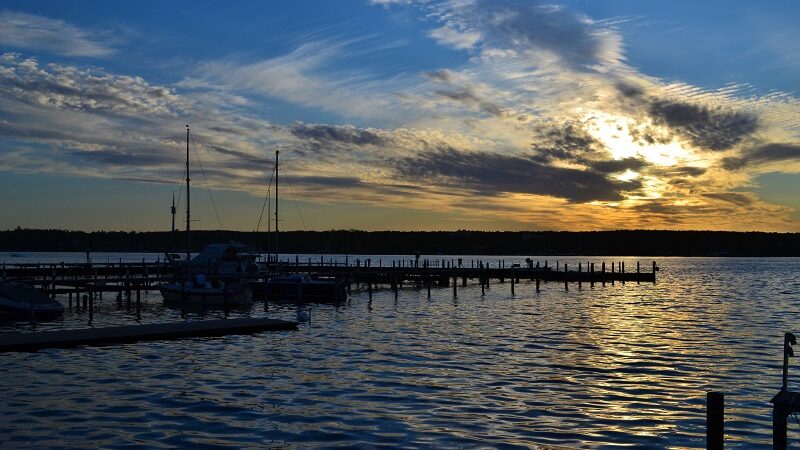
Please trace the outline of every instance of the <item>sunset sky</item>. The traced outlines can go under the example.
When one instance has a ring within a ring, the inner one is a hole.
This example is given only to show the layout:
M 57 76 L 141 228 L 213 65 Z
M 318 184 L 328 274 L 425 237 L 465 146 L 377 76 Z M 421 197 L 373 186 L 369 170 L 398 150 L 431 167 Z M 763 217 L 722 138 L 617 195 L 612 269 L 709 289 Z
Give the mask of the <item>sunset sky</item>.
M 452 0 L 448 1 L 182 2 L 162 1 L 2 2 L 0 12 L 0 229 L 21 227 L 93 230 L 167 230 L 173 192 L 184 208 L 185 124 L 192 128 L 192 203 L 196 229 L 266 229 L 260 217 L 277 149 L 281 149 L 282 229 L 455 230 L 594 230 L 629 228 L 800 231 L 800 2 L 707 1 L 646 2 L 631 0 L 537 2 Z

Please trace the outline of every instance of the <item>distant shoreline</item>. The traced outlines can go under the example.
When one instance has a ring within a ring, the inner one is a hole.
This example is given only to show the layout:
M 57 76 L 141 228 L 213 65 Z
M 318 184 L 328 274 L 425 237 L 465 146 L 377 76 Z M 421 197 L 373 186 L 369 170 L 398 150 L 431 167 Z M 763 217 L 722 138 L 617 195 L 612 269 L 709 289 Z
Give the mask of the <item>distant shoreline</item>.
M 582 232 L 539 231 L 519 232 L 452 231 L 446 232 L 417 232 L 333 230 L 329 231 L 289 231 L 280 233 L 280 253 L 365 254 L 409 255 L 418 252 L 425 255 L 483 255 L 636 256 L 800 256 L 800 233 L 629 230 Z M 186 251 L 183 232 L 84 232 L 80 231 L 19 229 L 0 231 L 0 251 L 9 252 L 87 251 L 98 252 L 145 252 Z M 192 231 L 192 251 L 196 252 L 209 243 L 234 241 L 243 243 L 263 252 L 270 250 L 274 244 L 272 236 L 264 232 L 211 231 Z

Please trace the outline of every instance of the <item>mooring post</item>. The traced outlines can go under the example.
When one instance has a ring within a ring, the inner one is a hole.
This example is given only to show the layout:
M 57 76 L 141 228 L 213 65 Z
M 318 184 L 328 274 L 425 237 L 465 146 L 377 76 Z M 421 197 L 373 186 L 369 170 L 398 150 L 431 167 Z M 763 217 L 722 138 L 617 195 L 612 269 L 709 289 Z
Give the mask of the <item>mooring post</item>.
M 426 279 L 427 295 L 428 299 L 432 298 L 431 297 L 431 280 L 430 275 L 426 275 Z
M 619 263 L 620 271 L 621 281 L 624 286 L 625 283 L 625 265 L 624 261 L 622 261 Z
M 605 287 L 606 277 L 605 261 L 602 261 L 601 266 L 601 272 L 602 282 L 602 286 Z
M 538 272 L 535 279 L 535 284 L 537 294 L 540 290 L 540 280 Z
M 583 263 L 579 262 L 578 267 L 578 285 L 579 291 L 582 287 L 582 264 Z
M 654 285 L 656 281 L 656 270 L 657 272 L 656 260 L 652 261 L 652 266 L 653 280 Z
M 372 282 L 370 279 L 368 282 L 368 292 L 369 298 L 371 301 L 372 297 L 372 293 L 373 291 L 372 286 Z
M 614 278 L 615 270 L 615 264 L 613 260 L 611 263 L 611 280 L 612 286 L 615 285 L 615 276 Z
M 594 268 L 594 264 L 593 262 L 591 263 L 587 263 L 590 264 L 590 287 L 594 287 L 594 276 L 595 272 Z
M 724 394 L 720 392 L 707 392 L 707 450 L 722 450 L 724 447 Z
M 564 264 L 564 280 L 565 290 L 569 291 L 568 290 L 568 266 L 566 262 Z
M 640 282 L 639 280 L 640 270 L 640 263 L 641 262 L 637 261 L 637 284 L 641 283 Z
M 515 276 L 514 269 L 512 266 L 511 271 L 511 295 L 514 296 L 515 294 Z

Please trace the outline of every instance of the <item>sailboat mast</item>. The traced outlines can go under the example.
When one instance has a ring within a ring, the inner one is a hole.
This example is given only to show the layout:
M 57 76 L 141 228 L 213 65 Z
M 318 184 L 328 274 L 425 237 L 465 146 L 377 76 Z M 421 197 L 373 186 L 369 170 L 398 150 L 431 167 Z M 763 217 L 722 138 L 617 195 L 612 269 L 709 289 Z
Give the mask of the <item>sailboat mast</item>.
M 275 154 L 276 158 L 275 167 L 275 228 L 275 250 L 276 264 L 278 263 L 279 259 L 278 243 L 279 225 L 278 202 L 279 168 L 279 150 L 276 150 Z
M 175 204 L 174 189 L 172 195 L 171 217 L 172 221 L 171 222 L 171 231 L 174 233 L 176 231 L 175 226 L 175 222 L 176 208 Z
M 186 184 L 187 196 L 186 219 L 186 237 L 187 247 L 186 251 L 187 271 L 189 267 L 191 242 L 190 239 L 190 186 L 189 151 L 189 137 L 190 130 L 189 125 L 186 125 Z

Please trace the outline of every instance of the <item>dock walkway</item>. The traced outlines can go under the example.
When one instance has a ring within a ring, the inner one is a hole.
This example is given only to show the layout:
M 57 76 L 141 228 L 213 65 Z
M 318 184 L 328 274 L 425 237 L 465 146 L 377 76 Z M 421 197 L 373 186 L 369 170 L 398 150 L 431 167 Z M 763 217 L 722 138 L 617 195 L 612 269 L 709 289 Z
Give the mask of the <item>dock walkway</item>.
M 70 348 L 85 345 L 102 345 L 195 337 L 219 336 L 234 334 L 246 334 L 264 331 L 290 330 L 298 328 L 296 322 L 262 318 L 238 318 L 234 319 L 207 320 L 135 325 L 67 330 L 0 334 L 0 352 L 27 352 L 50 348 Z

